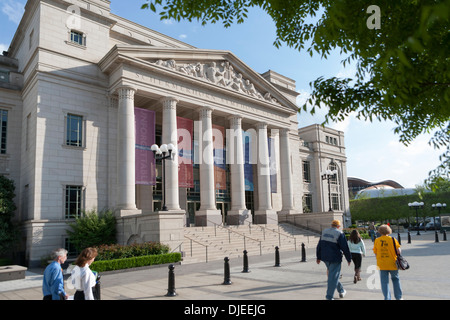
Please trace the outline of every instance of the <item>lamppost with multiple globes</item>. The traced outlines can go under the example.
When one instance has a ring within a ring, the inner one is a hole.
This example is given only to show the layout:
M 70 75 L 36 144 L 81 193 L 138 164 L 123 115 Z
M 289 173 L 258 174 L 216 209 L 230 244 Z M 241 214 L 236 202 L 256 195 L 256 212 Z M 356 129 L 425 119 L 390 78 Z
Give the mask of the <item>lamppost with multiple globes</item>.
M 330 183 L 330 179 L 336 178 L 337 172 L 337 170 L 330 170 L 328 169 L 321 175 L 322 179 L 323 180 L 327 180 L 328 182 L 328 189 L 329 207 L 329 211 L 332 212 L 333 210 L 331 204 L 331 194 Z
M 418 219 L 418 209 L 423 209 L 424 203 L 422 202 L 418 202 L 416 201 L 412 203 L 408 203 L 408 205 L 410 208 L 411 209 L 415 209 L 416 211 L 416 215 L 417 231 L 417 235 L 420 235 Z
M 162 211 L 167 211 L 167 209 L 165 201 L 165 160 L 168 159 L 174 160 L 173 159 L 172 155 L 175 154 L 175 148 L 173 144 L 163 144 L 159 147 L 158 145 L 154 144 L 150 147 L 154 155 L 156 160 L 161 160 L 163 165 L 163 184 L 162 188 L 163 194 L 163 204 L 161 212 Z
M 436 204 L 432 204 L 432 210 L 433 210 L 437 209 L 438 211 L 438 215 L 440 216 L 441 209 L 444 208 L 445 210 L 446 206 L 446 203 L 438 203 Z M 434 223 L 434 228 L 436 232 L 436 219 L 435 221 L 436 217 L 434 215 L 433 217 Z

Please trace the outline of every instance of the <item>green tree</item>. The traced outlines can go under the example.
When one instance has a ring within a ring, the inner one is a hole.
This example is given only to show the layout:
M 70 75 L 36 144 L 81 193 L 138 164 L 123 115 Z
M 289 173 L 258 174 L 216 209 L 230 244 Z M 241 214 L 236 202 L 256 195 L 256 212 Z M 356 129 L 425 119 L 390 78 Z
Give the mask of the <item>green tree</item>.
M 378 0 L 375 7 L 372 0 L 228 0 L 191 0 L 187 1 L 173 0 L 147 0 L 141 7 L 155 12 L 161 6 L 160 19 L 197 20 L 203 24 L 221 22 L 227 27 L 236 22 L 243 23 L 252 7 L 259 7 L 273 19 L 276 29 L 275 47 L 279 47 L 283 44 L 299 50 L 307 50 L 310 55 L 319 54 L 325 59 L 335 48 L 348 57 L 342 63 L 357 62 L 357 72 L 353 78 L 320 77 L 310 83 L 313 89 L 310 99 L 298 109 L 314 113 L 316 108 L 327 106 L 329 110 L 325 122 L 343 120 L 351 113 L 355 113 L 360 120 L 392 120 L 396 125 L 394 130 L 399 136 L 399 140 L 407 145 L 422 133 L 436 132 L 430 142 L 434 147 L 446 149 L 440 158 L 441 165 L 430 173 L 430 179 L 441 176 L 450 177 L 450 30 L 449 26 L 450 10 L 450 0 Z
M 96 246 L 114 244 L 116 241 L 116 221 L 113 213 L 109 210 L 97 213 L 95 209 L 90 211 L 84 212 L 82 217 L 76 218 L 76 222 L 68 224 L 73 229 L 67 231 L 70 243 L 73 244 L 78 251 L 82 251 L 84 248 Z
M 15 189 L 14 182 L 4 176 L 0 176 L 0 254 L 4 254 L 10 252 L 14 247 L 19 237 L 19 231 L 17 226 L 12 222 L 12 218 L 16 207 L 14 201 L 15 193 Z

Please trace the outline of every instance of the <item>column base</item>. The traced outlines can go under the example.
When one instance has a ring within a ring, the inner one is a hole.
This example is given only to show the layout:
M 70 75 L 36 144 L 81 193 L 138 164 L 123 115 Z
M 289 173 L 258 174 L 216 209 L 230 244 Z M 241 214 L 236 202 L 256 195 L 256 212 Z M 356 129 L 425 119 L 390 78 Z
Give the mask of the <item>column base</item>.
M 252 222 L 252 219 L 251 210 L 245 209 L 241 209 L 239 210 L 231 210 L 227 212 L 227 223 L 230 225 L 240 225 L 247 224 Z
M 300 213 L 296 210 L 292 209 L 282 209 L 281 211 L 277 211 L 277 214 L 280 215 L 290 215 Z
M 222 218 L 221 211 L 219 210 L 213 209 L 209 209 L 203 210 L 201 209 L 195 213 L 195 225 L 198 226 L 213 226 L 214 224 L 221 225 L 222 223 Z
M 256 224 L 278 224 L 278 216 L 276 211 L 271 209 L 269 210 L 259 210 L 255 211 L 254 222 Z
M 142 214 L 142 210 L 138 209 L 118 209 L 116 212 L 116 217 L 119 218 L 136 215 L 138 215 Z

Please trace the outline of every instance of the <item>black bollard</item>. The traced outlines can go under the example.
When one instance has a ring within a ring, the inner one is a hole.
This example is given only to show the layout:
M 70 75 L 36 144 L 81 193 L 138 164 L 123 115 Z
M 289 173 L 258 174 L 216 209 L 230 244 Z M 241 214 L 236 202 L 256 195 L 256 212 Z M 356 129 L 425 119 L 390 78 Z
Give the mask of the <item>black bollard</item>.
M 302 243 L 302 250 L 301 248 L 302 257 L 301 262 L 305 262 L 307 261 L 306 258 L 306 254 L 305 245 L 306 244 Z
M 248 259 L 247 252 L 245 249 L 243 252 L 244 256 L 243 257 L 243 269 L 242 273 L 246 273 L 250 272 L 249 270 L 248 263 Z
M 401 237 L 399 232 L 398 234 L 398 241 L 401 246 Z
M 439 241 L 438 232 L 436 229 L 435 234 L 435 243 L 438 243 Z
M 408 232 L 408 244 L 412 243 L 411 242 L 411 236 L 409 230 Z
M 230 279 L 230 274 L 229 259 L 230 258 L 226 257 L 224 259 L 224 280 L 223 285 L 231 285 L 232 283 Z
M 273 266 L 277 267 L 280 267 L 280 259 L 279 248 L 277 245 L 275 248 L 275 265 Z
M 446 230 L 443 230 L 443 241 L 447 241 L 447 239 Z
M 177 295 L 175 289 L 175 279 L 174 268 L 175 268 L 173 264 L 170 264 L 168 268 L 169 268 L 168 285 L 168 291 L 166 295 L 164 296 L 172 297 Z

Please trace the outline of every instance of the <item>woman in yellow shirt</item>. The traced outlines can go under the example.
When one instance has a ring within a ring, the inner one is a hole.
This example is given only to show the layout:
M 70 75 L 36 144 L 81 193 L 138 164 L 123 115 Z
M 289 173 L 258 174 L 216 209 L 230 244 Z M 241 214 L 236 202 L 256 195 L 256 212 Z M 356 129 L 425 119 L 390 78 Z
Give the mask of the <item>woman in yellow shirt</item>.
M 394 240 L 398 253 L 400 253 L 400 245 L 396 239 L 388 235 L 392 233 L 391 228 L 387 225 L 381 225 L 378 230 L 381 236 L 375 239 L 373 251 L 376 256 L 377 262 L 377 266 L 380 272 L 380 277 L 381 287 L 385 300 L 390 300 L 391 296 L 389 288 L 389 273 L 393 284 L 394 296 L 397 300 L 402 300 L 402 291 L 399 276 L 398 269 L 396 264 L 397 254 L 394 247 Z

